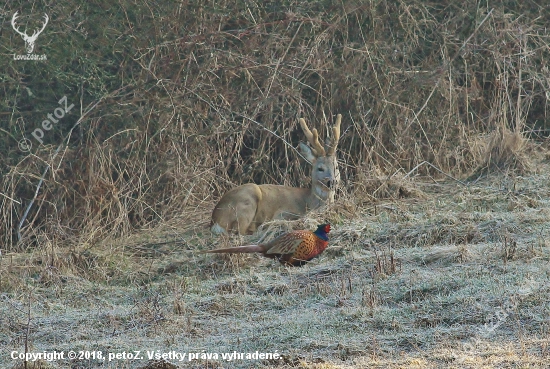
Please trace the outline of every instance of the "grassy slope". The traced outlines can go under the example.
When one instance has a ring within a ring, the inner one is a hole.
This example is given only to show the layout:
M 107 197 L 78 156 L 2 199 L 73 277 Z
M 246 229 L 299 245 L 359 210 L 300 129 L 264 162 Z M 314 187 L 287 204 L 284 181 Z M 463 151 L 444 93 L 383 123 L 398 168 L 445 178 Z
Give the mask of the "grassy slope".
M 55 258 L 46 245 L 30 254 L 10 254 L 2 258 L 2 283 L 5 290 L 0 307 L 0 341 L 10 351 L 23 349 L 26 303 L 31 295 L 31 332 L 29 341 L 34 350 L 96 350 L 119 352 L 134 349 L 191 352 L 280 352 L 286 356 L 278 365 L 297 365 L 310 368 L 363 367 L 396 368 L 454 367 L 461 368 L 505 367 L 543 367 L 550 365 L 549 336 L 550 294 L 547 235 L 549 230 L 548 165 L 542 162 L 540 174 L 515 178 L 492 176 L 466 188 L 456 183 L 418 183 L 426 198 L 389 201 L 364 208 L 361 216 L 335 224 L 331 246 L 320 259 L 305 267 L 289 269 L 255 256 L 226 257 L 195 254 L 186 250 L 213 247 L 227 241 L 214 239 L 201 228 L 192 229 L 182 236 L 182 244 L 151 245 L 152 240 L 172 238 L 178 232 L 165 228 L 138 240 L 121 240 L 73 250 L 55 249 Z M 220 362 L 196 361 L 196 367 L 264 367 L 275 363 L 252 361 Z M 102 366 L 108 368 L 145 367 L 146 362 L 118 361 Z M 0 367 L 11 367 L 14 363 L 3 355 L 0 359 Z M 81 367 L 100 367 L 98 362 L 84 362 Z M 392 264 L 388 250 L 391 244 L 395 258 Z M 299 225 L 311 225 L 315 221 L 309 218 Z

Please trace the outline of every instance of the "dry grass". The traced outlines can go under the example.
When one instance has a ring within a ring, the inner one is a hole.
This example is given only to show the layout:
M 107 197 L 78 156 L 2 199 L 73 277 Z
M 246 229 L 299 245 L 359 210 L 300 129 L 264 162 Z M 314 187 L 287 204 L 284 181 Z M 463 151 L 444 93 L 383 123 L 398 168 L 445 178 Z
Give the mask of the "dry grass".
M 407 174 L 441 177 L 441 170 L 458 178 L 500 170 L 530 171 L 527 139 L 545 132 L 548 80 L 546 68 L 548 57 L 546 8 L 511 2 L 490 8 L 474 3 L 459 6 L 451 1 L 433 3 L 415 0 L 405 2 L 347 3 L 319 0 L 285 5 L 279 2 L 244 3 L 228 8 L 218 2 L 170 4 L 141 0 L 137 2 L 120 1 L 118 13 L 85 3 L 61 1 L 46 9 L 43 4 L 22 5 L 21 14 L 48 12 L 64 15 L 49 24 L 38 47 L 54 61 L 50 70 L 37 63 L 9 62 L 2 91 L 4 110 L 12 113 L 0 139 L 8 154 L 0 158 L 0 236 L 4 250 L 21 251 L 37 247 L 43 238 L 72 245 L 93 244 L 109 237 L 125 237 L 136 231 L 156 227 L 177 218 L 191 225 L 226 189 L 247 182 L 307 185 L 309 169 L 294 149 L 303 138 L 296 119 L 303 116 L 324 134 L 335 113 L 343 113 L 343 132 L 338 154 L 346 191 L 366 198 L 407 196 L 409 185 L 388 187 L 385 179 Z M 45 135 L 41 145 L 30 135 L 64 95 L 76 108 Z M 20 50 L 22 40 L 16 34 L 1 41 L 7 50 Z M 18 152 L 16 143 L 25 136 L 35 144 L 30 153 Z M 88 53 L 86 58 L 75 60 L 72 49 Z M 5 19 L 11 18 L 11 9 L 0 9 Z M 42 81 L 58 81 L 45 87 Z
M 528 366 L 538 368 L 550 366 L 548 333 L 550 254 L 545 239 L 550 231 L 548 193 L 550 166 L 540 161 L 541 173 L 524 177 L 490 176 L 466 187 L 451 181 L 445 183 L 415 182 L 424 195 L 420 198 L 386 199 L 348 213 L 346 207 L 336 206 L 322 218 L 318 212 L 296 222 L 272 222 L 254 236 L 215 239 L 198 226 L 182 232 L 165 229 L 68 251 L 45 244 L 29 253 L 4 253 L 0 265 L 1 287 L 4 292 L 0 333 L 9 349 L 20 349 L 27 340 L 31 349 L 126 351 L 133 349 L 190 352 L 281 352 L 281 361 L 195 360 L 190 367 L 371 368 L 471 368 Z M 271 260 L 252 255 L 244 256 L 198 255 L 193 250 L 217 247 L 220 243 L 237 244 L 273 237 L 279 230 L 308 226 L 328 217 L 334 223 L 330 247 L 320 258 L 301 268 L 286 268 Z M 172 363 L 116 361 L 102 368 L 154 368 L 158 365 L 190 366 L 168 359 Z M 82 368 L 100 367 L 100 361 L 79 361 Z M 4 358 L 0 365 L 13 368 L 16 363 Z M 28 305 L 30 309 L 30 328 L 27 336 Z M 341 210 L 348 218 L 338 220 Z
M 8 60 L 0 93 L 6 119 L 1 119 L 0 202 L 0 348 L 23 351 L 61 350 L 219 352 L 280 352 L 283 359 L 272 361 L 199 360 L 194 362 L 69 360 L 51 363 L 40 361 L 25 368 L 158 368 L 188 367 L 421 368 L 548 367 L 549 266 L 549 187 L 547 142 L 549 5 L 509 1 L 495 4 L 413 1 L 344 2 L 313 0 L 302 2 L 165 2 L 120 0 L 114 9 L 89 2 L 20 2 L 21 14 L 49 13 L 56 16 L 39 39 L 37 51 L 48 55 L 48 64 Z M 303 138 L 296 120 L 302 116 L 322 133 L 337 112 L 344 115 L 338 154 L 343 182 L 337 203 L 294 222 L 270 221 L 255 236 L 213 238 L 206 228 L 214 202 L 229 188 L 247 182 L 308 186 L 308 167 L 294 149 Z M 197 255 L 195 251 L 270 239 L 288 229 L 309 228 L 328 220 L 333 226 L 330 249 L 306 267 L 290 269 L 255 255 Z M 76 107 L 27 152 L 18 151 L 16 142 L 32 133 L 64 96 Z M 9 53 L 22 49 L 23 40 L 8 30 L 0 42 Z M 0 368 L 26 367 L 1 352 Z M 8 1 L 0 12 L 8 20 L 14 11 Z

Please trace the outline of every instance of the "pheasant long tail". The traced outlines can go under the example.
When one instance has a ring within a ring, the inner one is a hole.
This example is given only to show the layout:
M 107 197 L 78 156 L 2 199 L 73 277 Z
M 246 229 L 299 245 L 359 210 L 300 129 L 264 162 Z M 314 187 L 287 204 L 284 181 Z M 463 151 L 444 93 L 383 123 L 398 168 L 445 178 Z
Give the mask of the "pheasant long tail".
M 242 246 L 226 248 L 210 250 L 206 251 L 202 251 L 202 253 L 256 253 L 254 252 L 264 253 L 265 251 L 265 246 L 263 245 L 245 245 L 247 246 Z

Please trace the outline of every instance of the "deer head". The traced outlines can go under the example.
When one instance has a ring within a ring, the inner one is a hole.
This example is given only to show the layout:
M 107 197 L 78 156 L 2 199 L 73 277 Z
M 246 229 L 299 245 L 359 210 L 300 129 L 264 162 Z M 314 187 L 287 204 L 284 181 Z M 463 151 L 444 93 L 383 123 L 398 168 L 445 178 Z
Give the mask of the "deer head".
M 44 23 L 41 29 L 33 32 L 32 36 L 27 36 L 25 28 L 25 32 L 20 32 L 15 22 L 17 18 L 18 12 L 17 12 L 12 16 L 11 24 L 14 30 L 19 34 L 20 34 L 25 42 L 25 47 L 28 54 L 32 53 L 34 49 L 36 39 L 39 35 L 45 28 L 49 20 L 48 14 L 44 14 Z
M 337 145 L 340 138 L 340 128 L 342 116 L 338 113 L 335 124 L 332 128 L 332 137 L 327 140 L 326 150 L 320 142 L 317 129 L 310 130 L 307 125 L 304 119 L 300 117 L 299 122 L 301 127 L 311 148 L 304 143 L 300 143 L 300 149 L 304 156 L 312 164 L 312 195 L 317 196 L 322 203 L 326 202 L 330 203 L 334 201 L 335 191 L 340 181 L 340 173 L 338 169 L 337 159 L 335 154 Z

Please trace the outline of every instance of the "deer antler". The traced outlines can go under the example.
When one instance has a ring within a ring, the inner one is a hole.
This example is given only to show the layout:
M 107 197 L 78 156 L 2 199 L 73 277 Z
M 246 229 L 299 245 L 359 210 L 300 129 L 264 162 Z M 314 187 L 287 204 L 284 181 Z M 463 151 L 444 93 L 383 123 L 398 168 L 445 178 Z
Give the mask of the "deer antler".
M 37 30 L 33 32 L 33 36 L 32 37 L 38 36 L 45 28 L 48 23 L 49 19 L 48 15 L 46 14 L 44 14 L 44 17 L 45 21 L 40 31 Z
M 29 36 L 24 32 L 19 31 L 18 27 L 17 27 L 15 22 L 18 17 L 18 12 L 16 12 L 13 16 L 11 22 L 12 27 L 15 31 L 26 39 L 35 39 L 45 28 L 48 23 L 49 19 L 48 15 L 44 13 L 44 23 L 41 29 L 39 30 L 35 30 L 32 35 L 33 36 Z
M 15 13 L 12 18 L 11 23 L 13 29 L 19 34 L 24 37 L 26 36 L 26 33 L 20 32 L 18 28 L 16 26 L 15 22 L 17 18 L 18 12 L 15 12 Z
M 303 131 L 307 139 L 311 146 L 312 153 L 317 157 L 325 156 L 325 150 L 321 144 L 320 145 L 317 129 L 314 128 L 312 131 L 310 131 L 304 119 L 300 117 L 299 121 Z
M 331 144 L 328 148 L 327 153 L 328 157 L 335 154 L 337 145 L 340 138 L 340 132 L 341 134 L 340 127 L 342 118 L 342 114 L 338 114 L 336 118 L 336 120 L 335 124 L 332 129 L 332 135 L 333 135 Z

